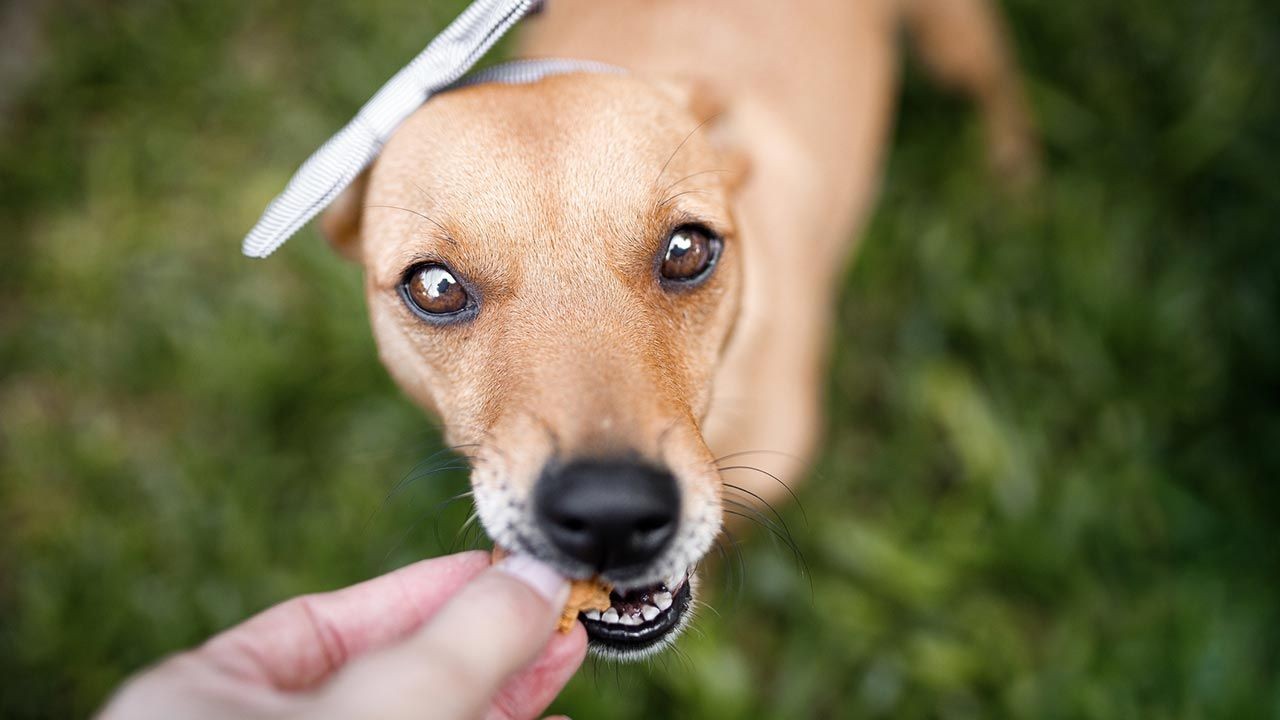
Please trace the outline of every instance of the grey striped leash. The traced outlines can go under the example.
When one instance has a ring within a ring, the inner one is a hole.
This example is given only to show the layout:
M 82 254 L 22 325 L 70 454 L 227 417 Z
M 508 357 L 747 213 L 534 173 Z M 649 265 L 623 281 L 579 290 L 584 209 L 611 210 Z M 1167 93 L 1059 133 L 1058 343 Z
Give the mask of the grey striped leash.
M 398 71 L 359 111 L 353 119 L 301 165 L 282 192 L 269 205 L 241 244 L 244 256 L 266 258 L 333 201 L 376 157 L 385 143 L 402 122 L 433 95 L 449 89 L 487 82 L 510 83 L 530 83 L 550 75 L 573 72 L 622 72 L 619 68 L 601 63 L 558 59 L 512 61 L 466 77 L 462 77 L 511 27 L 540 4 L 541 0 L 476 0 L 405 67 Z

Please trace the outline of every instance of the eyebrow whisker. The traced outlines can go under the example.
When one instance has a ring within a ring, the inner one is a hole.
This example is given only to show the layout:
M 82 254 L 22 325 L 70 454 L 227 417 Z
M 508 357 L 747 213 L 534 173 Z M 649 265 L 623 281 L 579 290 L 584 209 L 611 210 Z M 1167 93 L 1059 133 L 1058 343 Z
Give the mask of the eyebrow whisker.
M 655 184 L 660 179 L 671 162 L 680 150 L 695 133 L 713 120 L 719 117 L 722 113 L 716 113 L 703 120 L 688 133 L 671 154 L 654 180 Z
M 691 194 L 708 194 L 708 191 L 700 189 L 691 189 L 674 194 L 657 204 L 659 208 L 663 207 L 681 196 Z
M 669 190 L 679 184 L 694 177 L 701 175 L 713 173 L 723 173 L 728 172 L 728 170 L 722 169 L 709 169 L 692 173 L 668 185 L 664 190 L 664 192 Z
M 440 230 L 445 240 L 451 244 L 456 246 L 457 242 L 451 235 L 446 227 L 434 219 L 422 212 L 399 206 L 391 205 L 367 204 L 363 206 L 366 209 L 381 208 L 394 209 L 410 213 L 426 220 L 431 223 Z

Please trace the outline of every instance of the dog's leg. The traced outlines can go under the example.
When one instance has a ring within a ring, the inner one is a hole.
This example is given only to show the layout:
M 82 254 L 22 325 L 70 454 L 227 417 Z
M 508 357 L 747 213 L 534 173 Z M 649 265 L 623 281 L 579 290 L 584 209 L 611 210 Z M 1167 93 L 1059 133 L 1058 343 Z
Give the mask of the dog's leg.
M 1039 169 L 1038 147 L 1014 59 L 999 12 L 991 0 L 903 0 L 904 18 L 925 65 L 940 82 L 970 95 L 979 103 L 984 121 L 989 161 L 994 171 L 1016 188 L 1025 186 L 1036 179 Z

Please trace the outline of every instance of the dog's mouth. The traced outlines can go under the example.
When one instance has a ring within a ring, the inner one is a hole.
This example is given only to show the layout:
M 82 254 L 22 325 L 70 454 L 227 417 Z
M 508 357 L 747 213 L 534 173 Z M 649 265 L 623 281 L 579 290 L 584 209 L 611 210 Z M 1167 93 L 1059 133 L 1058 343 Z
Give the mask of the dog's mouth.
M 687 622 L 692 598 L 692 569 L 653 585 L 629 589 L 623 592 L 615 589 L 610 595 L 611 606 L 605 611 L 592 610 L 579 613 L 579 619 L 586 629 L 592 650 L 598 654 L 625 659 L 634 659 L 659 650 L 674 639 Z

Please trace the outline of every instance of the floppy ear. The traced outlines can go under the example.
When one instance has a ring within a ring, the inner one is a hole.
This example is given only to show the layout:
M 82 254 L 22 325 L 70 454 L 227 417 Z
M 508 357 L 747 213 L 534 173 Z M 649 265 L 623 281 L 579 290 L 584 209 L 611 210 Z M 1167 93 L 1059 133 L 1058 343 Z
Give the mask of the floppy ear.
M 723 177 L 730 190 L 735 190 L 750 173 L 750 160 L 736 136 L 733 119 L 728 104 L 720 93 L 704 80 L 693 78 L 680 78 L 664 77 L 652 81 L 658 90 L 689 111 L 699 123 L 705 123 L 705 127 L 701 130 L 719 155 L 725 171 Z
M 341 255 L 347 259 L 358 264 L 362 263 L 362 252 L 361 231 L 364 200 L 370 171 L 367 167 L 352 182 L 331 204 L 323 213 L 320 219 L 321 230 L 333 248 Z

